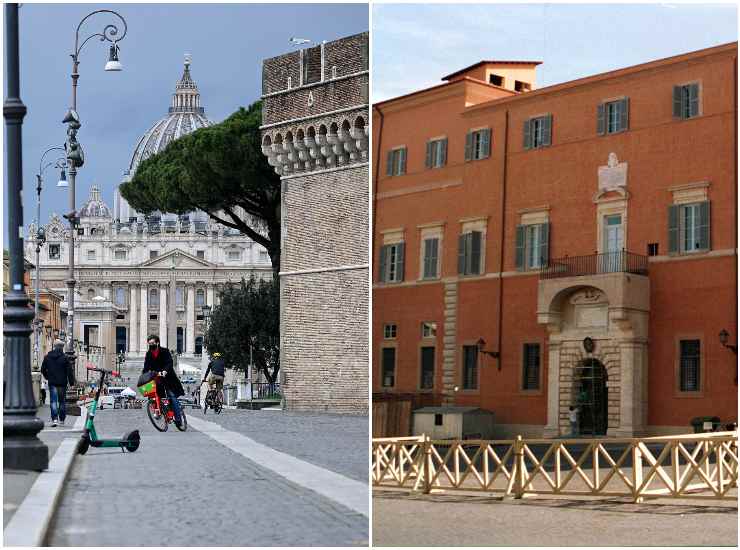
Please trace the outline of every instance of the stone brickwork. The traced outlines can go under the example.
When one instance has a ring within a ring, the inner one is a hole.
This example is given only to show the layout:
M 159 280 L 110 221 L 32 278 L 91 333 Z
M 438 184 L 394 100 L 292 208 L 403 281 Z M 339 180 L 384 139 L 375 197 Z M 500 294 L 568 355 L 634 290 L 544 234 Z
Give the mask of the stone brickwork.
M 291 410 L 368 414 L 368 307 L 369 303 L 368 264 L 368 165 L 367 32 L 267 60 L 263 64 L 263 109 L 262 150 L 269 162 L 282 177 L 281 292 L 281 367 L 286 407 Z M 303 84 L 304 62 L 308 63 L 309 84 Z M 323 79 L 315 83 L 319 61 L 323 69 L 318 73 Z M 293 87 L 286 89 L 289 75 Z

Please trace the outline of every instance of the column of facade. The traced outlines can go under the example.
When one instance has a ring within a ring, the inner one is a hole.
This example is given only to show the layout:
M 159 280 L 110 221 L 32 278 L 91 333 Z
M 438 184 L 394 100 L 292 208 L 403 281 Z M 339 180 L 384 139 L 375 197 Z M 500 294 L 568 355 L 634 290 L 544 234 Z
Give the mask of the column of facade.
M 139 297 L 138 294 L 138 284 L 131 284 L 129 287 L 129 298 L 128 302 L 129 304 L 128 311 L 130 323 L 129 334 L 129 346 L 128 351 L 133 353 L 140 352 L 137 327 L 137 315 L 138 311 L 137 309 Z
M 560 401 L 560 358 L 561 342 L 549 340 L 548 345 L 548 368 L 547 389 L 548 393 L 547 408 L 547 423 L 543 431 L 543 437 L 556 437 L 560 435 L 559 419 Z
M 108 281 L 107 281 L 103 283 L 103 296 L 106 300 L 107 301 L 111 301 L 111 289 L 112 283 Z
M 168 347 L 167 320 L 167 293 L 168 285 L 165 283 L 159 283 L 159 329 L 160 345 L 163 347 Z
M 186 354 L 194 354 L 195 350 L 195 288 L 193 284 L 188 284 L 187 289 L 186 317 L 185 350 Z
M 214 285 L 212 284 L 207 284 L 206 289 L 206 304 L 212 307 L 213 309 L 214 303 Z
M 141 301 L 139 335 L 139 340 L 140 350 L 143 354 L 147 351 L 148 323 L 148 284 L 145 283 L 141 285 L 140 293 L 141 295 Z

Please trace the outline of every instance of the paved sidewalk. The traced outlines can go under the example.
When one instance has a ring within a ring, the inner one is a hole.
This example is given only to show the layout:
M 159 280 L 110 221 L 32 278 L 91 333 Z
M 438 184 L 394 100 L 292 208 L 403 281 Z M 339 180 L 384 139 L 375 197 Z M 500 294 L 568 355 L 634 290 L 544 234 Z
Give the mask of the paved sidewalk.
M 738 546 L 738 515 L 737 502 L 669 500 L 661 499 L 643 504 L 635 504 L 621 499 L 578 499 L 562 497 L 532 497 L 519 500 L 501 500 L 500 496 L 450 494 L 412 495 L 406 492 L 376 491 L 373 496 L 373 546 L 675 546 Z
M 39 476 L 39 472 L 16 470 L 4 470 L 3 475 L 3 528 L 6 527 Z M 38 409 L 37 416 L 44 421 L 45 426 L 38 436 L 47 445 L 50 461 L 64 438 L 69 437 L 78 437 L 81 432 L 74 430 L 74 424 L 79 417 L 68 417 L 64 428 L 52 428 L 48 426 L 50 419 L 50 409 L 48 404 Z
M 96 429 L 104 436 L 120 436 L 123 432 L 139 428 L 142 437 L 141 446 L 135 453 L 123 453 L 118 450 L 90 449 L 86 455 L 78 457 L 71 472 L 47 541 L 50 546 L 331 546 L 368 545 L 368 518 L 279 476 L 192 428 L 183 434 L 170 425 L 170 431 L 160 434 L 151 425 L 144 410 L 116 410 L 104 410 L 96 416 Z M 267 421 L 277 433 L 288 433 L 292 430 L 275 417 Z M 257 411 L 234 411 L 233 414 L 261 414 Z M 198 411 L 187 409 L 188 416 L 203 416 Z M 283 415 L 284 423 L 296 422 L 292 417 Z M 302 444 L 307 448 L 316 444 L 306 439 Z M 239 426 L 240 419 L 224 420 Z M 367 437 L 359 443 L 367 449 Z M 209 414 L 205 420 L 220 421 Z M 342 438 L 341 429 L 333 433 Z M 263 412 L 264 415 L 283 413 Z

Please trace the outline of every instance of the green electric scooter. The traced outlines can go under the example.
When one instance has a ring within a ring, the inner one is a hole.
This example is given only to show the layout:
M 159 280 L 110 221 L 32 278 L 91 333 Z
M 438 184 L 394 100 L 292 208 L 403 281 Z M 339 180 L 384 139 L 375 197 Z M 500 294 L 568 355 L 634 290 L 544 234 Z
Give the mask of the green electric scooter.
M 106 375 L 118 376 L 119 372 L 96 368 L 88 367 L 88 370 L 96 371 L 101 373 L 100 379 L 95 398 L 90 407 L 84 431 L 82 435 L 77 449 L 79 454 L 84 455 L 90 447 L 119 447 L 123 451 L 135 452 L 138 448 L 140 444 L 140 435 L 138 429 L 125 434 L 119 439 L 102 439 L 98 437 L 94 425 L 94 419 L 104 383 Z

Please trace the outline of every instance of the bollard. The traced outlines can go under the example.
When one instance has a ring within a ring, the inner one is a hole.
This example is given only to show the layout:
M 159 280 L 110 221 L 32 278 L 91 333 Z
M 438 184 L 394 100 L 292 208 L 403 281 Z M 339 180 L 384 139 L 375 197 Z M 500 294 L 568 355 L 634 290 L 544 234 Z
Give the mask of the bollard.
M 422 466 L 423 478 L 423 485 L 422 494 L 430 494 L 432 487 L 431 477 L 432 473 L 431 462 L 431 456 L 432 452 L 431 445 L 431 441 L 430 437 L 425 435 L 424 437 L 422 458 L 423 462 Z
M 642 452 L 639 447 L 640 443 L 638 442 L 633 442 L 632 454 L 633 478 L 633 495 L 635 504 L 644 502 L 644 498 L 638 495 L 643 481 L 643 473 Z
M 521 435 L 518 435 L 514 443 L 515 466 L 513 474 L 515 478 L 514 487 L 514 494 L 516 499 L 520 499 L 523 498 L 525 491 L 525 478 L 526 472 L 524 463 L 523 444 Z

